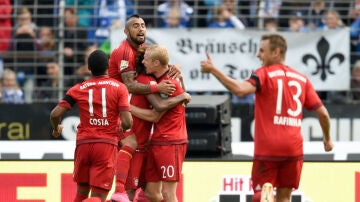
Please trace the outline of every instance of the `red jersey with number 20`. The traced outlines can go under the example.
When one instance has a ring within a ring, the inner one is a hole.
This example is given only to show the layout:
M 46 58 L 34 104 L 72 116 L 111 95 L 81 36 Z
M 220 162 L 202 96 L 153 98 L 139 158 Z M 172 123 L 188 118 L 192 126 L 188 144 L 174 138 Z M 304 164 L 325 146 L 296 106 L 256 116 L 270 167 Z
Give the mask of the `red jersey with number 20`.
M 275 64 L 275 65 L 264 67 L 257 69 L 248 81 L 258 88 L 255 94 L 255 135 L 254 139 L 255 147 L 255 156 L 273 157 L 278 156 L 296 156 L 303 155 L 303 140 L 301 132 L 301 126 L 303 111 L 303 107 L 309 110 L 315 110 L 322 106 L 322 102 L 313 87 L 309 79 L 304 75 L 291 68 L 281 64 Z
M 119 47 L 112 51 L 112 52 L 109 59 L 109 67 L 108 71 L 111 78 L 114 78 L 122 82 L 121 73 L 129 71 L 135 71 L 136 54 L 137 50 L 133 48 L 130 44 L 128 40 L 124 40 L 120 45 Z
M 185 106 L 180 102 L 176 107 L 169 109 L 163 116 L 158 123 L 155 124 L 154 132 L 151 141 L 152 144 L 166 145 L 188 143 L 185 113 Z M 169 97 L 174 97 L 184 92 L 180 81 L 177 79 L 167 78 L 167 71 L 163 76 L 157 79 L 158 84 L 163 80 L 168 80 L 176 86 L 176 91 Z
M 98 76 L 77 84 L 68 90 L 66 94 L 66 98 L 60 101 L 58 105 L 70 109 L 76 103 L 78 107 L 80 116 L 80 123 L 77 128 L 78 129 L 77 136 L 77 144 L 90 142 L 108 142 L 117 145 L 120 131 L 119 130 L 120 118 L 119 111 L 130 111 L 129 101 L 128 100 L 129 94 L 126 86 L 120 82 L 107 76 Z

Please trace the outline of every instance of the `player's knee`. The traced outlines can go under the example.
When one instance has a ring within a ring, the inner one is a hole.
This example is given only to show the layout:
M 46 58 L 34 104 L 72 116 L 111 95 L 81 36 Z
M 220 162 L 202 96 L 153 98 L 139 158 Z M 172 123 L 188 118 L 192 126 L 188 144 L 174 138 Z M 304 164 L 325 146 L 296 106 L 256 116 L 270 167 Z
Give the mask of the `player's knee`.
M 162 194 L 164 201 L 175 201 L 176 197 L 176 193 L 168 192 L 170 191 L 164 191 L 163 189 Z
M 152 202 L 157 201 L 161 201 L 162 199 L 162 194 L 160 193 L 155 192 L 151 192 L 147 190 L 145 192 L 145 197 L 151 201 Z

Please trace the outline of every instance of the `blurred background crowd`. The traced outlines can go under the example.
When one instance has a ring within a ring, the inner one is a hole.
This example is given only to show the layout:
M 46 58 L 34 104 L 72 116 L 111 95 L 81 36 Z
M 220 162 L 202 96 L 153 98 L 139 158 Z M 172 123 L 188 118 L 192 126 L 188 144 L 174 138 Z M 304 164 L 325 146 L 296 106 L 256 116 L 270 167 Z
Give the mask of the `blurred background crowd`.
M 224 28 L 295 32 L 311 32 L 319 30 L 350 28 L 351 46 L 350 54 L 351 64 L 351 90 L 344 92 L 336 92 L 340 99 L 328 96 L 332 92 L 319 92 L 323 100 L 327 102 L 337 102 L 356 103 L 360 101 L 360 0 L 299 1 L 289 0 L 171 0 L 164 1 L 156 0 L 0 0 L 0 103 L 12 103 L 16 104 L 46 102 L 57 102 L 68 88 L 75 83 L 87 79 L 90 75 L 86 65 L 87 56 L 94 50 L 99 48 L 109 54 L 111 49 L 109 40 L 111 29 L 123 26 L 126 18 L 133 14 L 138 13 L 145 19 L 148 28 L 178 29 L 191 28 Z

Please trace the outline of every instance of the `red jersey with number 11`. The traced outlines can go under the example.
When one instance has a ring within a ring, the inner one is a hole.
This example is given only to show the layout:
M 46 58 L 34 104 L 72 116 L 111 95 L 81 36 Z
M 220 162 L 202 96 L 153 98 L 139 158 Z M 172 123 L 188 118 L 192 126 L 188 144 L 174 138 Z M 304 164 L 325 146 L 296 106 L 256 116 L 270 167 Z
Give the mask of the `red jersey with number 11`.
M 78 107 L 80 116 L 80 123 L 77 128 L 77 144 L 90 142 L 105 142 L 117 145 L 119 137 L 120 111 L 130 111 L 129 101 L 128 100 L 129 94 L 126 86 L 120 82 L 107 76 L 98 76 L 77 84 L 68 90 L 64 99 L 60 101 L 58 105 L 70 109 L 76 103 Z
M 309 110 L 315 110 L 322 106 L 322 102 L 313 87 L 309 79 L 304 75 L 291 68 L 281 64 L 275 64 L 275 65 L 264 67 L 257 69 L 248 81 L 253 84 L 257 88 L 255 100 L 255 135 L 254 139 L 255 147 L 255 156 L 296 156 L 303 155 L 303 140 L 301 132 L 301 127 L 303 112 L 303 106 Z

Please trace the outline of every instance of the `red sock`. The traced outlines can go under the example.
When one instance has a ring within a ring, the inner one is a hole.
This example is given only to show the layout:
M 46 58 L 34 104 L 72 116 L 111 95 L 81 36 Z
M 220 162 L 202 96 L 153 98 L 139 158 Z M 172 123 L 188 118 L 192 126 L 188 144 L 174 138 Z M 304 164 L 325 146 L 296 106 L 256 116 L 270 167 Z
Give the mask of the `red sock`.
M 81 202 L 89 197 L 86 195 L 82 195 L 84 194 L 77 193 L 75 198 L 74 201 L 75 202 Z
M 128 146 L 122 146 L 117 156 L 116 175 L 116 181 L 115 192 L 117 193 L 121 193 L 125 192 L 125 185 L 127 177 L 131 159 L 134 153 L 135 153 L 135 149 L 132 148 Z
M 252 198 L 252 201 L 255 202 L 260 202 L 261 198 L 261 191 L 256 191 L 258 192 L 255 192 Z

